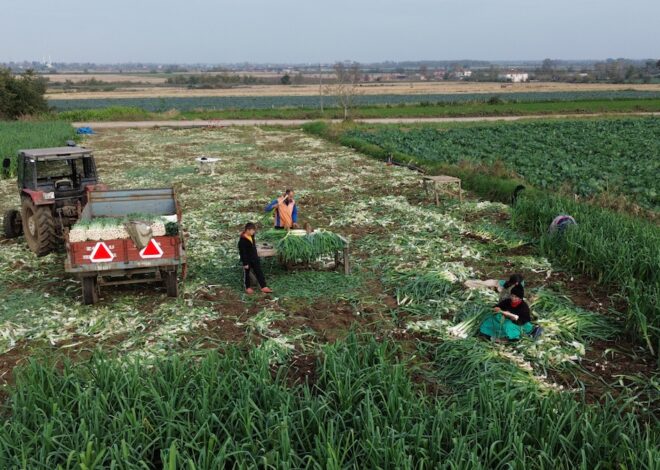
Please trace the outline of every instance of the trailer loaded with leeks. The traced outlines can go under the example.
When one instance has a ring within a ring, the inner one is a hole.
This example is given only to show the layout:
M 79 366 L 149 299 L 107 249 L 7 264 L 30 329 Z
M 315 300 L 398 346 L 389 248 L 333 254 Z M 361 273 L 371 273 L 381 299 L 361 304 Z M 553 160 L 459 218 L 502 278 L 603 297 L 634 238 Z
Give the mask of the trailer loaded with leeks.
M 65 233 L 66 258 L 65 271 L 75 275 L 81 279 L 84 304 L 94 304 L 99 300 L 99 287 L 139 283 L 163 283 L 170 297 L 178 296 L 178 277 L 185 277 L 186 265 L 185 245 L 181 228 L 181 211 L 172 188 L 132 190 L 93 190 L 88 193 L 88 200 L 77 223 Z

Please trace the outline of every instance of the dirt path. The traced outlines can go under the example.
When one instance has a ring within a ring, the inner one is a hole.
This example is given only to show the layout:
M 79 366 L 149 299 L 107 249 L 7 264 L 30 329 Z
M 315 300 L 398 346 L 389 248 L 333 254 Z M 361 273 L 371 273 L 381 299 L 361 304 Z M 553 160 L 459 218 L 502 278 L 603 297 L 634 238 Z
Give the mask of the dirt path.
M 72 122 L 73 127 L 81 127 L 86 126 L 95 129 L 136 128 L 152 128 L 159 127 L 182 128 L 210 127 L 245 126 L 300 126 L 316 120 L 300 119 L 217 119 L 213 120 L 184 120 L 136 121 L 88 122 Z M 378 124 L 396 124 L 462 122 L 516 121 L 526 119 L 572 118 L 576 117 L 583 118 L 609 116 L 613 114 L 596 113 L 598 114 L 569 114 L 547 115 L 504 116 L 450 117 L 428 118 L 374 118 L 356 119 L 355 122 Z M 615 116 L 660 116 L 659 112 L 641 112 L 639 113 L 620 113 Z M 337 123 L 342 122 L 338 118 L 329 122 Z

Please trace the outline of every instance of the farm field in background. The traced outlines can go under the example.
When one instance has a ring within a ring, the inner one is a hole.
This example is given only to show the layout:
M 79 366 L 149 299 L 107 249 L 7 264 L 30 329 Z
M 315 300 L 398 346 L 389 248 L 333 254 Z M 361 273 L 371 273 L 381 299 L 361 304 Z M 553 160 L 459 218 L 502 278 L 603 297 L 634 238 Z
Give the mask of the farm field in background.
M 546 190 L 564 190 L 586 197 L 619 194 L 647 209 L 660 211 L 660 118 L 627 118 L 599 120 L 570 120 L 518 123 L 475 124 L 447 127 L 418 126 L 407 128 L 396 126 L 354 129 L 346 133 L 347 138 L 358 138 L 387 150 L 401 152 L 428 162 L 456 164 L 463 162 L 491 167 L 498 162 L 502 162 L 508 171 L 519 175 L 536 187 Z
M 360 88 L 364 94 L 372 95 L 389 94 L 407 95 L 412 94 L 448 94 L 481 93 L 494 94 L 512 92 L 569 92 L 592 91 L 660 91 L 660 84 L 612 84 L 608 83 L 588 84 L 553 82 L 540 82 L 503 85 L 495 82 L 408 82 L 376 83 L 363 84 Z M 225 89 L 197 90 L 180 87 L 132 87 L 121 90 L 86 92 L 88 91 L 67 92 L 51 90 L 46 98 L 77 99 L 104 98 L 159 97 L 256 96 L 305 96 L 318 95 L 319 90 L 318 85 L 251 85 Z M 150 74 L 142 75 L 127 74 L 127 76 L 160 79 L 169 75 Z
M 155 187 L 174 184 L 183 209 L 190 269 L 180 300 L 167 299 L 164 292 L 129 287 L 105 290 L 99 306 L 80 305 L 78 282 L 65 276 L 61 253 L 37 259 L 15 240 L 0 242 L 0 381 L 8 383 L 10 368 L 30 357 L 69 357 L 83 365 L 60 371 L 43 363 L 30 366 L 19 376 L 0 439 L 0 461 L 19 466 L 23 454 L 29 468 L 67 462 L 109 465 L 110 460 L 157 466 L 170 462 L 208 468 L 230 464 L 313 465 L 383 465 L 385 461 L 429 465 L 493 465 L 505 455 L 527 467 L 591 468 L 600 460 L 633 468 L 652 468 L 658 457 L 658 375 L 652 360 L 624 338 L 620 299 L 612 298 L 592 282 L 565 271 L 538 254 L 535 239 L 510 228 L 511 208 L 470 196 L 461 204 L 449 197 L 437 208 L 422 190 L 418 173 L 388 165 L 296 130 L 271 128 L 109 130 L 86 138 L 84 144 L 94 148 L 102 181 L 112 187 Z M 296 189 L 302 220 L 350 237 L 354 271 L 349 277 L 331 270 L 323 263 L 312 270 L 300 267 L 288 271 L 270 260 L 264 265 L 274 296 L 243 296 L 235 243 L 241 226 L 248 221 L 271 224 L 262 207 L 288 185 Z M 513 272 L 523 273 L 533 312 L 546 331 L 540 341 L 526 340 L 511 346 L 479 341 L 471 336 L 497 299 L 494 292 L 464 288 L 466 279 L 501 278 Z M 0 211 L 17 205 L 14 180 L 0 180 Z M 215 175 L 198 174 L 193 161 L 200 154 L 223 159 Z M 40 437 L 56 431 L 57 446 Z M 87 363 L 90 353 L 99 347 L 103 354 Z M 118 356 L 130 364 L 122 366 L 111 358 Z
M 100 109 L 119 106 L 139 108 L 148 111 L 166 111 L 175 109 L 180 111 L 226 109 L 313 108 L 319 108 L 318 87 L 316 95 L 242 96 L 238 95 L 214 96 L 210 93 L 203 95 L 166 96 L 142 97 L 134 96 L 107 98 L 94 94 L 85 98 L 49 96 L 49 104 L 58 111 L 85 109 Z M 591 100 L 642 99 L 660 99 L 660 89 L 640 91 L 634 90 L 521 92 L 502 91 L 495 95 L 499 100 L 509 102 L 546 102 Z M 416 94 L 362 94 L 355 97 L 356 106 L 395 105 L 426 103 L 430 105 L 437 104 L 486 103 L 494 97 L 492 93 L 417 94 Z M 334 107 L 338 106 L 336 97 L 324 95 L 324 105 Z

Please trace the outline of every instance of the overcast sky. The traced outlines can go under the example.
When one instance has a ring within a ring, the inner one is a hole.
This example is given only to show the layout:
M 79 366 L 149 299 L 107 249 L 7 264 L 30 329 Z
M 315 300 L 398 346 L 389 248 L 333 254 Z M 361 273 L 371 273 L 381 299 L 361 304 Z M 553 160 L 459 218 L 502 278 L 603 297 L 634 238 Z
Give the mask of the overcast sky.
M 50 55 L 54 62 L 165 62 L 169 63 L 294 62 L 333 62 L 339 60 L 366 62 L 389 60 L 449 60 L 465 58 L 491 60 L 536 59 L 602 59 L 611 57 L 648 58 L 660 56 L 660 0 L 331 0 L 327 1 L 301 0 L 0 0 L 0 61 L 40 60 Z

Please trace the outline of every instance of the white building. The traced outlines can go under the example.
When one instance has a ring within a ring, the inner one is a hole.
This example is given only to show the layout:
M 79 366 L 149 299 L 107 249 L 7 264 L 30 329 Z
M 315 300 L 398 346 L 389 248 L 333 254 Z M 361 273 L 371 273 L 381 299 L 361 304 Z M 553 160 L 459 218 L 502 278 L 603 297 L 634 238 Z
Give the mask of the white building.
M 527 82 L 529 79 L 528 73 L 521 72 L 515 71 L 511 71 L 509 72 L 503 73 L 499 75 L 500 79 L 515 83 Z

